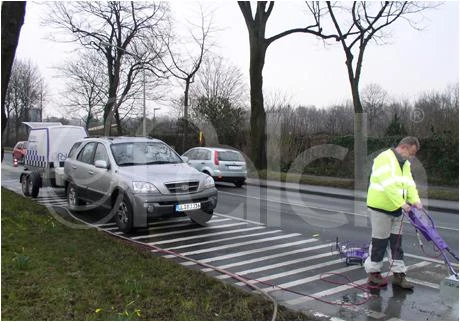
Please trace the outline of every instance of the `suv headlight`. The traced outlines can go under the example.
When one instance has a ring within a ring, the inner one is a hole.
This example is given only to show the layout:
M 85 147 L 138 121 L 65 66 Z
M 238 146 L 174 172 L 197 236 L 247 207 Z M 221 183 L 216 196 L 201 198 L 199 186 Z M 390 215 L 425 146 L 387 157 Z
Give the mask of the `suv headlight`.
M 204 186 L 203 184 L 204 189 L 206 189 L 215 187 L 214 179 L 210 176 L 206 175 L 206 179 L 204 181 Z
M 134 181 L 133 183 L 132 181 L 133 188 L 133 192 L 136 193 L 157 193 L 159 192 L 157 188 L 152 184 L 148 182 L 142 182 Z

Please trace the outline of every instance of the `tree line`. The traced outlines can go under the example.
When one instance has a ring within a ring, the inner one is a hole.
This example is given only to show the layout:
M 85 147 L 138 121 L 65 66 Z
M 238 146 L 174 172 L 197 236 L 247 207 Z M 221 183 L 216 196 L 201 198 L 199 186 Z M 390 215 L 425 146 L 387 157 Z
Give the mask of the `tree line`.
M 56 30 L 56 39 L 78 44 L 77 56 L 58 69 L 68 84 L 65 104 L 69 110 L 81 109 L 85 126 L 102 119 L 105 136 L 111 133 L 114 122 L 117 135 L 125 134 L 124 126 L 145 113 L 145 100 L 161 100 L 164 86 L 173 79 L 183 85 L 183 96 L 178 98 L 181 111 L 182 150 L 186 147 L 187 135 L 201 125 L 205 127 L 204 114 L 215 125 L 208 127 L 207 138 L 214 142 L 232 139 L 233 146 L 242 141 L 257 169 L 266 169 L 271 155 L 267 148 L 267 134 L 273 131 L 266 125 L 281 115 L 293 113 L 289 109 L 277 112 L 278 107 L 272 110 L 264 95 L 262 74 L 267 50 L 279 39 L 295 33 L 302 33 L 342 47 L 350 84 L 352 104 L 332 107 L 327 114 L 307 107 L 297 107 L 292 122 L 300 122 L 304 128 L 323 126 L 328 131 L 347 132 L 353 119 L 355 176 L 361 184 L 364 180 L 363 168 L 368 130 L 379 135 L 385 132 L 400 131 L 408 118 L 407 113 L 417 113 L 417 119 L 438 118 L 437 112 L 430 113 L 433 97 L 426 97 L 423 110 L 402 102 L 392 106 L 385 102 L 385 94 L 377 87 L 362 91 L 360 84 L 365 49 L 372 43 L 381 44 L 387 42 L 389 27 L 397 21 L 407 21 L 413 27 L 420 13 L 440 5 L 414 2 L 353 2 L 339 5 L 329 2 L 305 2 L 305 25 L 266 36 L 266 26 L 275 11 L 275 1 L 252 3 L 243 0 L 237 3 L 247 28 L 250 47 L 249 112 L 234 97 L 244 97 L 241 93 L 233 97 L 227 93 L 216 93 L 216 89 L 222 91 L 224 87 L 211 88 L 206 79 L 199 76 L 206 63 L 220 58 L 212 57 L 213 33 L 212 16 L 207 16 L 201 7 L 197 23 L 190 24 L 189 37 L 177 36 L 175 28 L 177 24 L 168 2 L 92 2 L 48 3 L 49 14 L 45 21 Z M 398 113 L 390 113 L 388 128 L 381 118 L 393 109 L 397 109 Z M 249 121 L 249 132 L 244 132 L 248 127 L 238 123 Z M 321 121 L 311 121 L 323 113 Z M 142 115 L 142 126 L 146 125 L 146 117 Z M 238 135 L 231 135 L 236 128 Z M 448 117 L 445 122 L 453 121 Z

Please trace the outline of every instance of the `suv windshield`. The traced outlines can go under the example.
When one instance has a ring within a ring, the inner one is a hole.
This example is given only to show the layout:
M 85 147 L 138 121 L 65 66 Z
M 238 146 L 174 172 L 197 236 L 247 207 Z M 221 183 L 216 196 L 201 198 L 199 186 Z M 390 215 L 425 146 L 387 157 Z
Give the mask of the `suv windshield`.
M 182 159 L 170 148 L 166 145 L 160 142 L 130 142 L 126 143 L 119 143 L 111 145 L 112 154 L 116 162 L 119 166 L 140 165 L 155 164 L 178 163 L 183 163 Z

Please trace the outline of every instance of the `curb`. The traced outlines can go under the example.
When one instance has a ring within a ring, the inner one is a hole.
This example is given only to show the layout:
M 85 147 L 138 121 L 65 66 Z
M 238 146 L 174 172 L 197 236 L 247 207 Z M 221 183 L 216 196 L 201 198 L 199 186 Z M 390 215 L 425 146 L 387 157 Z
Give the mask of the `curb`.
M 328 197 L 341 199 L 350 200 L 366 201 L 366 198 L 362 197 L 356 197 L 352 195 L 341 194 L 337 193 L 316 191 L 299 187 L 299 189 L 289 188 L 291 187 L 271 185 L 267 183 L 258 183 L 250 182 L 246 181 L 246 185 L 254 186 L 258 186 L 264 188 L 278 189 L 279 190 L 293 192 L 299 192 L 304 194 L 308 194 Z M 426 206 L 427 210 L 433 211 L 444 212 L 454 214 L 459 214 L 458 208 L 444 207 L 428 205 L 430 206 Z

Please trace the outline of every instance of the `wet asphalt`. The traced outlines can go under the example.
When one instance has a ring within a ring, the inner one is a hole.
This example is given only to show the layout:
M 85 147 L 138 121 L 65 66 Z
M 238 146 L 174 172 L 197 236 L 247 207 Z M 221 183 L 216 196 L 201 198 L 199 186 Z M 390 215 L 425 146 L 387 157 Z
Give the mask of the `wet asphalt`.
M 407 263 L 410 268 L 408 275 L 411 279 L 422 282 L 415 285 L 414 291 L 407 291 L 391 285 L 369 293 L 358 287 L 343 287 L 346 282 L 341 276 L 328 276 L 331 281 L 339 282 L 339 286 L 332 284 L 328 286 L 295 287 L 286 290 L 272 289 L 267 289 L 277 300 L 281 304 L 294 309 L 316 314 L 317 319 L 368 320 L 422 320 L 459 321 L 458 300 L 458 284 L 452 291 L 453 296 L 442 296 L 439 286 L 444 279 L 450 275 L 444 264 L 435 262 L 427 262 L 423 259 L 418 260 L 411 258 Z M 6 154 L 5 160 L 2 164 L 2 186 L 17 186 L 19 182 L 19 176 L 20 168 L 11 167 L 10 155 Z M 365 274 L 362 268 L 358 267 L 345 275 L 358 285 L 365 285 Z M 320 294 L 319 289 L 329 289 L 341 286 L 343 289 L 321 298 L 329 303 L 325 303 L 311 298 L 310 294 Z M 82 219 L 93 221 L 99 216 L 104 217 L 104 210 L 99 210 L 99 215 L 95 216 L 94 212 L 81 215 Z M 219 203 L 225 204 L 225 193 L 219 195 Z M 284 225 L 283 232 L 288 234 L 290 225 Z M 221 186 L 220 190 L 225 191 L 227 186 Z M 336 266 L 340 268 L 346 265 Z M 299 293 L 305 295 L 299 297 Z M 459 245 L 455 245 L 457 250 Z

